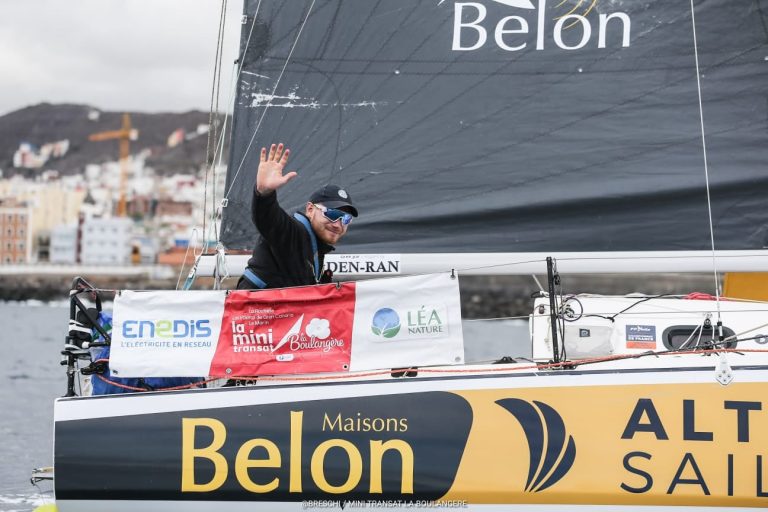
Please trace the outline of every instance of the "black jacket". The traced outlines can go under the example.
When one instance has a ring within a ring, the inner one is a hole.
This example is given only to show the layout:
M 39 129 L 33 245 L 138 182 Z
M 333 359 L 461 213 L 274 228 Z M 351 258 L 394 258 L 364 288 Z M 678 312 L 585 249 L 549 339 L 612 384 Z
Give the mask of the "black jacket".
M 323 274 L 318 281 L 315 274 L 323 268 L 325 255 L 335 248 L 323 242 L 312 235 L 317 242 L 319 269 L 315 268 L 313 248 L 309 232 L 299 220 L 288 214 L 280 207 L 275 192 L 264 196 L 254 190 L 252 206 L 252 219 L 260 235 L 247 268 L 266 284 L 265 288 L 276 288 L 311 285 L 321 282 L 331 282 L 331 273 Z M 241 277 L 237 289 L 255 289 L 260 288 L 247 278 Z M 304 213 L 297 213 L 305 218 Z

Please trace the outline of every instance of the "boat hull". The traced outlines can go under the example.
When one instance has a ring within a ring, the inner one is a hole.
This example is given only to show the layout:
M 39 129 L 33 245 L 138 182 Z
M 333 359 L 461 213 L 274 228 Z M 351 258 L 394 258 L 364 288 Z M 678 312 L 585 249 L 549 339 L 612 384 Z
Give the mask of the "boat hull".
M 669 368 L 617 363 L 572 370 L 536 371 L 524 366 L 491 366 L 450 373 L 422 373 L 416 378 L 370 377 L 358 380 L 260 386 L 57 400 L 55 438 L 56 499 L 60 510 L 167 510 L 170 505 L 198 511 L 220 505 L 230 510 L 293 510 L 313 508 L 341 509 L 405 507 L 414 509 L 455 508 L 552 510 L 565 504 L 594 507 L 683 507 L 760 508 L 768 505 L 768 421 L 762 399 L 768 395 L 768 366 L 738 365 L 743 356 L 730 354 L 734 381 L 725 386 L 716 381 L 715 356 L 677 356 Z

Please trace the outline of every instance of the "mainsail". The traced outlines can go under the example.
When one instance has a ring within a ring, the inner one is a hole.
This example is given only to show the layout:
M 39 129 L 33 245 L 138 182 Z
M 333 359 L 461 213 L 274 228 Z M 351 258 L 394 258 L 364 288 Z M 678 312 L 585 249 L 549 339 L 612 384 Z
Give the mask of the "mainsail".
M 282 140 L 293 150 L 289 168 L 300 176 L 279 192 L 281 204 L 288 209 L 300 207 L 315 188 L 330 181 L 348 187 L 362 212 L 344 242 L 344 252 L 367 253 L 710 250 L 711 246 L 691 5 L 687 0 L 616 1 L 600 0 L 429 0 L 294 0 L 290 1 L 246 0 L 240 52 L 243 66 L 239 75 L 221 240 L 230 249 L 252 248 L 256 233 L 250 219 L 250 202 L 260 146 Z M 752 250 L 768 246 L 768 171 L 768 139 L 765 86 L 768 81 L 768 24 L 761 0 L 713 0 L 696 2 L 695 18 L 715 245 L 717 249 Z

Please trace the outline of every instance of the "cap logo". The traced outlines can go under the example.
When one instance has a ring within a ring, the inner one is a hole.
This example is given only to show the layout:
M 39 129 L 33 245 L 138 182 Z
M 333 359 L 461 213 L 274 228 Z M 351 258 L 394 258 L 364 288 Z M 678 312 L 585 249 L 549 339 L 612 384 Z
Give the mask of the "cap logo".
M 347 200 L 348 196 L 347 192 L 343 189 L 339 189 L 338 191 L 338 195 L 342 198 Z

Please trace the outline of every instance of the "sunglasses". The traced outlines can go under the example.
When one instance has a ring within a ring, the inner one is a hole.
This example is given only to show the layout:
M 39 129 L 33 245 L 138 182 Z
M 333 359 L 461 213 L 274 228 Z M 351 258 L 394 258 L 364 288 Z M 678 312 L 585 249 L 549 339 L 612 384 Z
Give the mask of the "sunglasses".
M 325 218 L 332 222 L 336 222 L 337 220 L 341 219 L 342 225 L 346 226 L 352 222 L 353 216 L 351 213 L 348 213 L 341 210 L 327 207 L 321 204 L 317 204 L 313 203 L 315 207 L 319 209 L 323 214 Z

